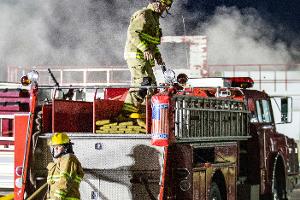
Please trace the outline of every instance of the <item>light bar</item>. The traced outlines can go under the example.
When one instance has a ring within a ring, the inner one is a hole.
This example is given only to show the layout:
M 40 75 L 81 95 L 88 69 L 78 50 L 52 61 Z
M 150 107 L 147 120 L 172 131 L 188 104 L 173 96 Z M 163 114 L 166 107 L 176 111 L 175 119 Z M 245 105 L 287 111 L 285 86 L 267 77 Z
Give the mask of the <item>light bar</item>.
M 233 77 L 229 78 L 224 78 L 224 82 L 227 86 L 228 87 L 238 87 L 242 88 L 246 89 L 244 88 L 249 88 L 253 87 L 254 83 L 253 79 L 249 77 Z

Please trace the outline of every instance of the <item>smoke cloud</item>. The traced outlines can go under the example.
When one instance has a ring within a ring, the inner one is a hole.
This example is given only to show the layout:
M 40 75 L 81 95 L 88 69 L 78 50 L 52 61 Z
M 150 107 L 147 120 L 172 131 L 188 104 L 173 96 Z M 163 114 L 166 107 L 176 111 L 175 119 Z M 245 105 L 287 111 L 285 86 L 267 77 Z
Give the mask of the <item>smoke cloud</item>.
M 1 30 L 1 57 L 5 57 L 6 62 L 10 64 L 27 65 L 47 64 L 96 65 L 100 63 L 105 64 L 111 64 L 112 60 L 116 63 L 122 63 L 123 46 L 126 36 L 125 30 L 128 23 L 128 19 L 133 9 L 130 7 L 131 3 L 124 1 L 86 1 L 74 0 L 64 1 L 54 0 L 48 1 L 38 0 L 34 0 L 29 2 L 17 1 L 13 3 L 2 3 L 0 8 Z
M 243 11 L 243 15 L 237 8 L 233 7 L 228 8 L 224 7 L 218 7 L 214 16 L 205 24 L 201 27 L 204 31 L 205 34 L 209 36 L 209 47 L 208 45 L 209 61 L 210 64 L 251 64 L 255 63 L 264 64 L 286 64 L 292 62 L 291 51 L 287 45 L 282 41 L 275 37 L 275 29 L 262 19 L 254 9 L 248 9 Z
M 282 64 L 295 63 L 300 57 L 300 40 L 296 38 L 289 45 L 278 37 L 277 31 L 289 31 L 276 28 L 262 18 L 256 10 L 251 8 L 240 10 L 235 7 L 217 7 L 213 15 L 205 18 L 205 11 L 201 11 L 193 13 L 188 13 L 184 8 L 184 3 L 176 7 L 181 11 L 174 16 L 171 20 L 171 23 L 165 24 L 164 28 L 167 28 L 169 33 L 176 35 L 204 35 L 208 36 L 208 64 Z M 185 26 L 187 31 L 183 30 L 183 18 L 185 18 Z
M 0 1 L 0 63 L 2 80 L 5 80 L 5 69 L 7 65 L 33 66 L 38 65 L 66 65 L 99 66 L 126 65 L 123 59 L 123 53 L 129 19 L 133 12 L 147 5 L 148 1 L 128 0 L 89 0 L 85 1 L 79 0 L 53 0 L 49 1 L 39 0 L 24 1 L 16 0 Z M 234 7 L 220 7 L 216 9 L 215 14 L 204 22 L 205 11 L 200 11 L 191 13 L 185 7 L 187 0 L 181 0 L 174 3 L 171 10 L 172 16 L 161 19 L 162 26 L 164 35 L 207 35 L 209 39 L 208 46 L 209 64 L 277 63 L 286 63 L 293 62 L 292 55 L 299 55 L 299 40 L 289 47 L 283 42 L 274 36 L 275 29 L 262 19 L 254 9 L 249 9 L 241 11 Z M 187 47 L 183 46 L 177 49 L 176 45 L 162 45 L 161 49 L 167 63 L 178 66 L 186 66 L 186 55 Z M 185 30 L 183 24 L 185 18 Z
M 33 66 L 40 65 L 125 65 L 123 58 L 123 52 L 126 36 L 126 32 L 130 16 L 137 8 L 141 8 L 146 3 L 141 1 L 120 1 L 116 0 L 104 1 L 92 1 L 70 0 L 64 1 L 56 0 L 46 1 L 40 0 L 24 1 L 13 0 L 9 1 L 0 1 L 0 46 L 1 68 L 5 69 L 7 65 Z M 1 70 L 2 79 L 5 71 Z

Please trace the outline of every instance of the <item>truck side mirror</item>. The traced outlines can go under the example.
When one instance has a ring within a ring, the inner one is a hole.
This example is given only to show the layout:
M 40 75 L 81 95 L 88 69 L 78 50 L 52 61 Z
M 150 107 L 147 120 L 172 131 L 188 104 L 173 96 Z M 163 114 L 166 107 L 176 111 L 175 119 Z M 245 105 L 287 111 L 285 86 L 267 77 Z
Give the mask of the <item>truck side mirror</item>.
M 281 98 L 281 122 L 287 123 L 288 121 L 288 99 L 286 98 Z
M 275 121 L 276 124 L 282 124 L 291 123 L 292 121 L 292 99 L 291 97 L 281 96 L 273 96 L 271 99 L 273 100 L 272 104 Z
M 281 97 L 280 100 L 280 106 L 281 110 L 280 108 L 281 114 L 281 123 L 291 123 L 292 121 L 292 98 L 290 97 Z

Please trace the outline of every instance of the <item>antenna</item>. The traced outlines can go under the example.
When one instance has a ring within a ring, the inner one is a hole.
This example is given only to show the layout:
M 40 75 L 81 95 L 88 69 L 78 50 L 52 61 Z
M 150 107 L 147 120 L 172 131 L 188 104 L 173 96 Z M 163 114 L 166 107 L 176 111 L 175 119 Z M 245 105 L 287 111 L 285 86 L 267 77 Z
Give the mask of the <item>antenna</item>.
M 189 62 L 188 51 L 187 44 L 185 44 L 185 48 L 186 60 L 186 67 L 189 68 Z M 186 29 L 184 16 L 182 14 L 182 18 L 184 33 L 184 37 L 186 37 Z
M 48 71 L 52 79 L 55 84 L 55 85 L 58 89 L 60 87 L 59 84 L 54 75 L 50 69 L 49 67 L 48 70 Z

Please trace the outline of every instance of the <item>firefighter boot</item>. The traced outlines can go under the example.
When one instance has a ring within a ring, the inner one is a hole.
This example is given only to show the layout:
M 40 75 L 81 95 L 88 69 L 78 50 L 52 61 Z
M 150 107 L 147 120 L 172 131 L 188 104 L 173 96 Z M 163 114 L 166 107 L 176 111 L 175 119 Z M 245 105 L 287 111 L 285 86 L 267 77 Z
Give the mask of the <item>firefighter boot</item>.
M 137 124 L 141 127 L 146 129 L 146 107 L 144 105 L 140 105 L 139 107 L 139 111 L 134 113 L 131 113 L 129 116 L 129 118 L 134 119 L 136 119 Z
M 134 113 L 139 111 L 139 107 L 134 105 L 135 104 L 128 103 L 124 103 L 124 104 L 121 111 L 123 114 Z
M 124 104 L 120 113 L 114 120 L 118 122 L 124 122 L 130 120 L 130 114 L 138 112 L 138 108 L 132 104 L 130 103 L 124 103 Z
M 129 118 L 136 119 L 145 119 L 146 118 L 146 114 L 144 113 L 131 113 L 129 116 Z
M 146 118 L 146 106 L 142 104 L 138 104 L 136 107 L 138 110 L 136 112 L 132 112 L 129 116 L 131 118 L 136 119 L 140 118 L 138 119 L 144 118 L 142 119 Z

